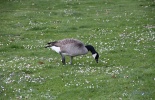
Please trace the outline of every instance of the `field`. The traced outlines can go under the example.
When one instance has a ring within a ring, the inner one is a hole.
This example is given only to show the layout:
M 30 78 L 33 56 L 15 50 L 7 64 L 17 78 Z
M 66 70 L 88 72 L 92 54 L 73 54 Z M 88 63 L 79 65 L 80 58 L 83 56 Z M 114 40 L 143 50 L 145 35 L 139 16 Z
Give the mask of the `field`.
M 155 0 L 74 0 L 1 0 L 0 3 L 0 100 L 155 100 Z M 70 57 L 66 57 L 66 65 L 63 65 L 61 61 L 61 56 L 52 50 L 45 48 L 47 42 L 63 39 L 65 38 L 73 38 L 81 40 L 84 44 L 90 44 L 94 46 L 100 55 L 99 63 L 96 63 L 90 52 L 89 54 L 82 56 L 74 57 L 73 62 L 73 66 L 69 64 Z

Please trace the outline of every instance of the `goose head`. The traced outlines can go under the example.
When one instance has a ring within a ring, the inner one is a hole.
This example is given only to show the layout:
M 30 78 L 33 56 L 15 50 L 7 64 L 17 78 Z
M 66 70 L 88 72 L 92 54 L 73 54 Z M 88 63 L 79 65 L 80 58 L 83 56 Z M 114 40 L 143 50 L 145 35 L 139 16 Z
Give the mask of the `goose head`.
M 92 55 L 98 64 L 99 54 L 96 52 L 97 53 L 93 54 Z
M 85 48 L 86 46 L 87 50 L 91 52 L 93 57 L 96 61 L 98 64 L 99 55 L 97 51 L 96 53 L 96 51 L 92 45 L 86 45 Z

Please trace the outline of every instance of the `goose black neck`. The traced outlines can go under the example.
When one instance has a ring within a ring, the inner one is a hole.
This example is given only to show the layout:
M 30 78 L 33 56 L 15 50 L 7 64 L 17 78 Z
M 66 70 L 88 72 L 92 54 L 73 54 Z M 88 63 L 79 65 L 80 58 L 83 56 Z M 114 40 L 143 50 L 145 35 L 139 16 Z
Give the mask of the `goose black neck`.
M 89 51 L 93 54 L 97 53 L 92 45 L 87 45 L 84 47 L 86 47 L 88 51 Z

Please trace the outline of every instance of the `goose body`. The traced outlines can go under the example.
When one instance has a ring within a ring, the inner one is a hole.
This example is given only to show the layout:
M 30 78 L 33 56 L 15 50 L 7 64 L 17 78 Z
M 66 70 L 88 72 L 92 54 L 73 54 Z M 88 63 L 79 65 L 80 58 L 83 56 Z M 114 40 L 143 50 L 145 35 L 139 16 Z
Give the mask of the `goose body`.
M 98 54 L 94 48 L 93 46 L 89 45 L 85 46 L 82 42 L 76 39 L 62 39 L 64 40 L 60 40 L 52 42 L 47 43 L 48 45 L 47 44 L 46 48 L 49 47 L 53 50 L 60 54 L 62 58 L 62 63 L 65 64 L 65 55 L 70 56 L 71 58 L 70 62 L 72 65 L 72 61 L 73 57 L 81 55 L 84 55 L 88 53 L 88 51 L 90 51 L 95 59 L 97 63 L 98 61 L 99 56 Z

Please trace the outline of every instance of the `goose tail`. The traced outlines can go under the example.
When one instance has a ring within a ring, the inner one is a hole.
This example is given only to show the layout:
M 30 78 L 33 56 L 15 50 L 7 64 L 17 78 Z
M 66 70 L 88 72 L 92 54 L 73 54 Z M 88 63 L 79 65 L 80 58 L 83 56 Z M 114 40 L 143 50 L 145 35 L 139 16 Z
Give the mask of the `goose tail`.
M 46 48 L 50 47 L 55 46 L 55 45 L 57 42 L 56 40 L 55 42 L 50 42 L 46 44 L 48 45 L 44 47 Z
M 50 46 L 45 46 L 45 48 L 52 47 Z

